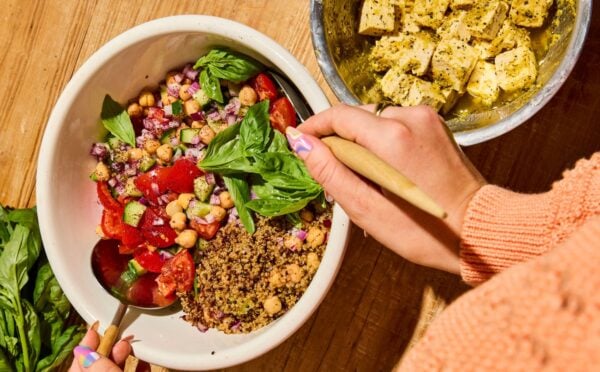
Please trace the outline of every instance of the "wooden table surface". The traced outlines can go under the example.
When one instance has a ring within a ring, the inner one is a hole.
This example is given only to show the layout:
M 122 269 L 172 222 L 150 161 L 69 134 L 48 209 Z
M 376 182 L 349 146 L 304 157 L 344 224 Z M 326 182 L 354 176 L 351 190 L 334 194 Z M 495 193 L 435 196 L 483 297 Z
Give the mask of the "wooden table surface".
M 251 26 L 273 38 L 293 53 L 316 78 L 332 102 L 337 102 L 320 73 L 312 48 L 309 29 L 309 0 L 270 1 L 266 0 L 241 1 L 229 0 L 210 1 L 192 0 L 170 1 L 148 0 L 2 0 L 0 41 L 0 204 L 21 207 L 34 205 L 36 160 L 46 121 L 60 93 L 77 68 L 104 43 L 133 26 L 155 18 L 178 14 L 211 14 L 236 20 Z M 362 370 L 389 370 L 423 332 L 432 319 L 451 301 L 468 289 L 458 277 L 414 265 L 395 255 L 371 239 L 364 237 L 361 229 L 353 228 L 346 257 L 336 282 L 318 310 L 300 330 L 284 343 L 266 355 L 231 370 L 297 371 Z M 506 135 L 483 144 L 466 148 L 465 152 L 489 182 L 525 192 L 540 192 L 548 189 L 566 167 L 572 166 L 576 160 L 600 150 L 600 72 L 600 17 L 594 17 L 588 38 L 577 66 L 564 86 L 553 100 L 531 120 Z M 600 15 L 600 2 L 595 2 L 594 13 Z

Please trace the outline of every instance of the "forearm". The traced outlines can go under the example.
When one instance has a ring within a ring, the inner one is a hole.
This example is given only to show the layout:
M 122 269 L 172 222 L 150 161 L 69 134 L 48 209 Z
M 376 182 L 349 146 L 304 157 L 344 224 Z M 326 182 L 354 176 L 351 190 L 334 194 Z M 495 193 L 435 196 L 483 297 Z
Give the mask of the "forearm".
M 461 236 L 461 274 L 464 280 L 471 284 L 478 284 L 488 279 L 495 274 L 513 265 L 543 254 L 564 240 L 590 217 L 600 213 L 600 154 L 596 154 L 589 160 L 579 161 L 574 169 L 565 173 L 562 180 L 554 184 L 552 190 L 546 193 L 529 195 L 512 192 L 495 186 L 488 185 L 479 190 L 470 203 L 464 219 Z

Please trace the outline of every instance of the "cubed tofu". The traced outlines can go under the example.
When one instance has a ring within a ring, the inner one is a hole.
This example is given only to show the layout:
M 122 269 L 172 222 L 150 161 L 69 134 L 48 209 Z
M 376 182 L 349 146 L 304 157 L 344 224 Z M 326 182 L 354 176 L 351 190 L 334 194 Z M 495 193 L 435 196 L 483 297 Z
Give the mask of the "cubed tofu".
M 435 81 L 443 88 L 449 87 L 460 92 L 464 91 L 465 86 L 479 58 L 479 53 L 476 49 L 464 42 L 456 39 L 445 39 L 439 43 L 432 57 L 432 74 Z
M 476 0 L 451 0 L 450 2 L 450 6 L 452 10 L 469 8 L 477 2 Z
M 470 32 L 465 22 L 465 18 L 468 12 L 459 10 L 457 11 L 453 11 L 444 21 L 440 27 L 436 29 L 436 34 L 442 39 L 458 39 L 464 42 L 469 42 L 471 38 Z
M 542 26 L 548 14 L 548 11 L 554 0 L 512 0 L 510 14 L 510 18 L 516 25 L 533 28 Z
M 423 26 L 435 29 L 443 23 L 445 13 L 449 5 L 450 0 L 415 0 L 413 11 L 417 23 Z
M 474 40 L 472 44 L 481 54 L 480 59 L 489 59 L 494 57 L 504 51 L 510 50 L 521 46 L 531 48 L 531 40 L 527 31 L 515 25 L 508 19 L 504 21 L 503 25 L 495 38 L 491 41 L 479 39 Z
M 499 87 L 494 64 L 483 61 L 479 61 L 474 70 L 467 85 L 467 92 L 478 101 L 485 105 L 490 106 L 498 99 L 499 93 Z
M 436 47 L 436 41 L 432 34 L 425 32 L 419 32 L 410 34 L 401 34 L 397 36 L 384 36 L 377 42 L 370 55 L 371 64 L 374 70 L 379 71 L 385 71 L 393 66 L 397 66 L 405 72 L 409 71 L 416 75 L 420 76 L 426 73 L 429 67 L 432 55 Z
M 446 114 L 451 111 L 452 108 L 457 104 L 458 100 L 462 97 L 463 93 L 462 93 L 450 88 L 446 88 L 441 90 L 441 93 L 445 100 L 445 101 L 441 109 L 442 114 Z
M 359 33 L 364 35 L 379 36 L 387 32 L 390 32 L 394 30 L 395 22 L 395 7 L 391 0 L 365 0 L 362 7 L 359 28 Z
M 507 16 L 509 8 L 508 4 L 503 1 L 497 0 L 479 2 L 469 10 L 465 21 L 469 30 L 474 37 L 490 40 L 495 38 L 503 23 Z
M 499 86 L 505 91 L 511 92 L 528 87 L 535 82 L 537 75 L 537 64 L 535 56 L 531 49 L 524 47 L 519 47 L 512 50 L 500 54 L 495 58 L 496 72 Z
M 444 103 L 444 98 L 441 94 L 439 87 L 435 84 L 421 79 L 417 77 L 404 73 L 401 69 L 394 67 L 385 74 L 381 81 L 381 87 L 384 95 L 390 99 L 395 103 L 404 106 L 428 105 L 438 111 Z

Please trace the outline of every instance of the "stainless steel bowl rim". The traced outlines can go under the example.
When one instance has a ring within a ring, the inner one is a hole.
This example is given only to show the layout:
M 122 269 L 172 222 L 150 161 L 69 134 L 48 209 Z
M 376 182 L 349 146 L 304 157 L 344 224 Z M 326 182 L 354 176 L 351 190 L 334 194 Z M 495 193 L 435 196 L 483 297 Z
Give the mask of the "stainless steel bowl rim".
M 525 105 L 510 115 L 495 123 L 481 128 L 454 133 L 455 140 L 462 146 L 474 145 L 500 136 L 515 128 L 529 119 L 534 115 L 555 95 L 566 80 L 573 69 L 581 53 L 590 25 L 592 0 L 579 0 L 577 4 L 576 18 L 569 43 L 563 59 L 549 80 Z M 323 18 L 323 0 L 311 0 L 310 15 L 311 33 L 314 51 L 319 65 L 326 80 L 339 100 L 348 104 L 357 105 L 362 104 L 345 84 L 338 73 L 326 41 Z

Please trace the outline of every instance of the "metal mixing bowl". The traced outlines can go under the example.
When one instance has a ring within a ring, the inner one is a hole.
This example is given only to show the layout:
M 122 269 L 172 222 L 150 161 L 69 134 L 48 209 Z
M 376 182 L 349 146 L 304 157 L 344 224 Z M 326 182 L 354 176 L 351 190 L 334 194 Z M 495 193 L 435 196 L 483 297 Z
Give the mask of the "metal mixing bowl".
M 530 118 L 548 102 L 559 89 L 572 70 L 579 56 L 590 24 L 592 0 L 556 0 L 558 22 L 552 22 L 549 30 L 556 38 L 540 61 L 538 77 L 536 88 L 531 89 L 509 103 L 460 118 L 452 118 L 446 122 L 453 132 L 458 143 L 462 145 L 472 145 L 497 137 L 513 129 Z M 360 35 L 357 31 L 362 0 L 311 0 L 311 29 L 313 44 L 319 65 L 327 81 L 338 98 L 343 102 L 350 104 L 372 103 L 382 99 L 374 87 L 376 74 L 371 68 L 367 58 L 376 38 Z

